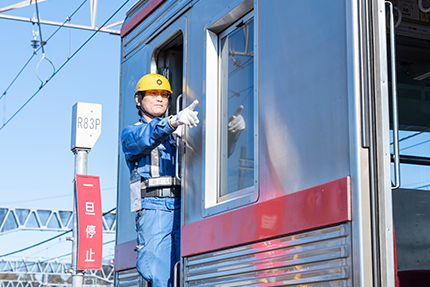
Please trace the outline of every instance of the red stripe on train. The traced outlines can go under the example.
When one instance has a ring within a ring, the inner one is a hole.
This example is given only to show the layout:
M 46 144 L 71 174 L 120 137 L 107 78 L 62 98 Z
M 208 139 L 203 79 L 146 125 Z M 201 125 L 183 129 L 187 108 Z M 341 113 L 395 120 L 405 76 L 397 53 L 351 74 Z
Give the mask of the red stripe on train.
M 122 39 L 125 36 L 130 32 L 138 25 L 148 16 L 161 4 L 166 0 L 152 0 L 147 3 L 143 9 L 124 25 L 121 29 L 121 33 L 120 35 Z
M 350 182 L 349 176 L 270 200 L 245 207 L 182 226 L 181 255 L 183 257 L 263 240 L 325 226 L 351 221 Z

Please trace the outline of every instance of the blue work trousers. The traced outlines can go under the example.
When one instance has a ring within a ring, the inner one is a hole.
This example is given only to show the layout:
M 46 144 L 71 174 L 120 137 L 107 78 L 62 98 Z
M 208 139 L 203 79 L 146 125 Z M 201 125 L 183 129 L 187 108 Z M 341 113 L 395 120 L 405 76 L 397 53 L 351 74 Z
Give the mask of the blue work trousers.
M 180 259 L 180 209 L 166 210 L 143 209 L 137 212 L 136 219 L 137 245 L 138 257 L 136 267 L 139 273 L 146 281 L 151 282 L 153 287 L 160 287 L 173 286 L 174 274 L 174 266 Z

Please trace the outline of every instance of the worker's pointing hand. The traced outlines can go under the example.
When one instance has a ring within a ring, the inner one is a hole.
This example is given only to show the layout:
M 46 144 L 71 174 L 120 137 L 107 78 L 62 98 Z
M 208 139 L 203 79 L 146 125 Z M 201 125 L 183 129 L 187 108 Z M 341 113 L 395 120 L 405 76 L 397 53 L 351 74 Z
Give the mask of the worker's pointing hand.
M 189 108 L 192 112 L 194 109 L 197 105 L 199 103 L 198 100 L 194 100 L 187 108 L 188 110 Z
M 171 118 L 171 122 L 172 126 L 177 127 L 184 124 L 191 128 L 196 127 L 199 122 L 197 115 L 199 113 L 195 111 L 193 111 L 197 104 L 198 104 L 198 100 L 195 100 L 193 103 L 186 108 L 181 111 L 176 115 Z
M 238 133 L 244 130 L 245 128 L 245 122 L 241 114 L 242 111 L 244 107 L 241 104 L 236 111 L 235 115 L 234 115 L 229 118 L 228 129 L 230 132 L 234 133 Z

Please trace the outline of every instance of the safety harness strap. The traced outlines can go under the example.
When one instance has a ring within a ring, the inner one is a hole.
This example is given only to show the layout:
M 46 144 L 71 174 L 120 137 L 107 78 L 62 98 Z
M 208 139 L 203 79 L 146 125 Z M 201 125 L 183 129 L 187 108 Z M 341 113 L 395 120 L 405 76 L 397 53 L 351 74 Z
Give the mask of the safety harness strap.
M 151 173 L 151 177 L 160 177 L 160 168 L 159 151 L 157 147 L 151 151 L 150 158 L 151 165 L 150 169 Z
M 141 181 L 141 197 L 180 197 L 181 191 L 180 185 L 180 181 L 176 177 L 168 176 L 160 177 L 160 160 L 159 149 L 156 147 L 151 151 L 150 156 L 150 166 L 151 178 Z

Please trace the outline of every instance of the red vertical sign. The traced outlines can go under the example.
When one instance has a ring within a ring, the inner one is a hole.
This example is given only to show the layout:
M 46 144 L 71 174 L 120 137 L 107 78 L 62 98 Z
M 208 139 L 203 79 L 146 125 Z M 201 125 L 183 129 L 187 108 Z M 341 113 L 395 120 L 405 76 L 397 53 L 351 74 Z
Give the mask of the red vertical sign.
M 77 204 L 78 220 L 78 270 L 100 270 L 102 265 L 102 240 L 103 228 L 102 217 L 101 198 L 99 177 L 83 175 L 76 175 Z

